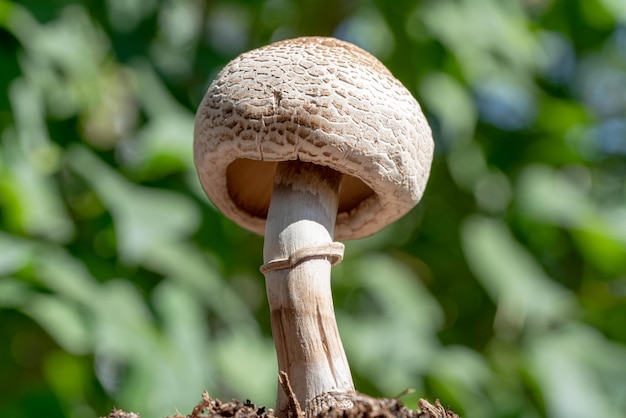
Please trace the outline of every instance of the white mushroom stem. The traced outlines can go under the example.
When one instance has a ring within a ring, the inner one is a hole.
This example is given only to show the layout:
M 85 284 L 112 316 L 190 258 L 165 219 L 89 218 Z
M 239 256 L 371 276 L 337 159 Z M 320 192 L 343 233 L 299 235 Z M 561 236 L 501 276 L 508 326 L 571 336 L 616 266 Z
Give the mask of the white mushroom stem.
M 294 393 L 303 407 L 316 396 L 328 392 L 346 393 L 354 390 L 351 374 L 337 328 L 332 299 L 330 280 L 331 260 L 323 255 L 306 258 L 292 266 L 266 271 L 266 286 L 271 314 L 272 330 L 276 348 L 279 370 L 287 373 Z M 296 161 L 279 163 L 276 172 L 273 191 L 265 228 L 264 261 L 266 266 L 273 261 L 288 259 L 294 252 L 314 246 L 333 243 L 334 228 L 338 205 L 338 194 L 341 174 L 326 167 Z M 276 410 L 279 416 L 286 416 L 289 399 L 279 386 Z

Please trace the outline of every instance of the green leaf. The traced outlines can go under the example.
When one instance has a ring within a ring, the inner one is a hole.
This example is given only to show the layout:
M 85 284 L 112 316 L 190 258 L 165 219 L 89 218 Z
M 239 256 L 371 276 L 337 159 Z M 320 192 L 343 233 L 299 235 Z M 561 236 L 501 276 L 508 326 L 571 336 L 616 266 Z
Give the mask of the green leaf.
M 438 347 L 435 335 L 442 321 L 441 310 L 413 272 L 393 259 L 379 254 L 369 254 L 358 259 L 342 263 L 342 270 L 347 277 L 336 277 L 336 281 L 346 283 L 349 276 L 361 290 L 363 302 L 359 304 L 365 312 L 352 315 L 341 311 L 337 312 L 338 323 L 350 362 L 360 374 L 369 376 L 380 390 L 389 390 L 398 393 L 409 387 L 416 388 L 416 376 L 426 371 L 433 356 Z M 386 358 L 383 363 L 379 358 Z
M 560 172 L 546 166 L 533 165 L 525 168 L 519 180 L 518 199 L 522 213 L 529 218 L 569 229 L 586 261 L 607 274 L 617 276 L 626 270 L 626 227 L 622 226 L 623 213 L 626 209 L 626 204 L 621 200 L 603 207 L 598 206 L 591 194 L 591 188 L 576 183 L 562 171 Z M 590 174 L 581 166 L 582 174 Z
M 0 276 L 12 274 L 24 267 L 30 259 L 34 250 L 34 246 L 29 242 L 21 238 L 2 233 L 0 231 Z
M 126 263 L 139 263 L 149 251 L 163 245 L 184 239 L 197 229 L 200 220 L 198 208 L 191 199 L 180 193 L 139 186 L 131 183 L 96 157 L 85 148 L 77 146 L 68 151 L 69 165 L 90 184 L 110 211 L 114 219 L 120 256 Z
M 196 246 L 179 243 L 155 247 L 150 253 L 146 261 L 146 267 L 159 272 L 165 276 L 182 284 L 193 291 L 225 324 L 234 329 L 238 329 L 242 332 L 255 332 L 258 326 L 249 308 L 221 276 L 213 264 L 207 260 L 207 255 L 201 253 Z
M 473 137 L 477 119 L 477 111 L 473 101 L 467 89 L 456 80 L 448 75 L 440 72 L 441 73 L 434 73 L 422 80 L 420 87 L 420 93 L 428 110 L 434 114 L 439 120 L 441 124 L 441 136 L 448 146 L 454 145 L 456 141 L 465 142 L 470 141 Z
M 17 80 L 11 86 L 10 93 L 11 103 L 15 116 L 15 128 L 4 130 L 0 152 L 4 167 L 4 172 L 0 187 L 4 192 L 5 197 L 3 201 L 10 227 L 30 235 L 57 242 L 67 242 L 74 234 L 74 227 L 66 212 L 58 187 L 52 175 L 58 170 L 59 149 L 51 143 L 45 126 L 41 98 L 38 92 L 22 80 Z
M 126 155 L 124 163 L 148 178 L 158 178 L 172 172 L 188 170 L 195 170 L 193 160 L 193 139 L 194 115 L 177 103 L 151 68 L 145 62 L 136 62 L 133 66 L 138 92 L 138 97 L 149 118 L 148 122 L 142 128 L 135 137 L 125 143 Z
M 20 308 L 24 306 L 31 297 L 33 292 L 31 290 L 26 284 L 16 279 L 8 277 L 0 278 L 0 307 L 5 308 Z
M 25 307 L 23 308 L 25 312 L 38 322 L 55 340 L 66 351 L 76 355 L 85 354 L 93 347 L 93 342 L 89 328 L 89 324 L 85 320 L 83 312 L 78 305 L 69 300 L 55 296 L 38 295 L 32 297 Z
M 529 369 L 540 388 L 543 395 L 548 416 L 563 417 L 581 416 L 581 411 L 593 411 L 593 415 L 609 418 L 621 418 L 626 407 L 626 384 L 626 348 L 612 344 L 594 330 L 582 325 L 573 325 L 534 339 L 526 351 Z
M 564 321 L 577 310 L 577 302 L 571 293 L 554 282 L 542 269 L 533 258 L 513 237 L 505 225 L 498 221 L 476 215 L 464 221 L 461 233 L 463 248 L 468 264 L 483 286 L 497 305 L 498 309 L 495 326 L 497 331 L 507 334 L 511 333 L 516 334 L 524 329 L 541 330 L 555 323 Z

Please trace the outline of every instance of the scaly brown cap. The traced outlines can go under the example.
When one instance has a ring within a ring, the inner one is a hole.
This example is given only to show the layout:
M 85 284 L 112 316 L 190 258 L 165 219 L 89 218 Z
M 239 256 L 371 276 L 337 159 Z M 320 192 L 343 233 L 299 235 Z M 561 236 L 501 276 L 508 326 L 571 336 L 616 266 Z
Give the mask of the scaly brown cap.
M 225 66 L 210 86 L 197 112 L 194 136 L 195 162 L 202 186 L 213 203 L 224 213 L 240 225 L 262 235 L 270 201 L 276 164 L 281 161 L 298 160 L 323 165 L 343 173 L 335 235 L 338 240 L 360 238 L 373 234 L 405 214 L 420 200 L 428 178 L 434 146 L 430 129 L 419 105 L 406 88 L 372 55 L 352 44 L 332 38 L 304 37 L 279 42 L 244 53 Z

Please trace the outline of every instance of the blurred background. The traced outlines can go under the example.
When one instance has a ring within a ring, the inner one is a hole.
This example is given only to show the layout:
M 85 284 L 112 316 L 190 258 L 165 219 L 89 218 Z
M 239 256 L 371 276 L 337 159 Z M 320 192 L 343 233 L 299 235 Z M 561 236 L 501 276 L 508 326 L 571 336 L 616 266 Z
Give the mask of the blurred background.
M 217 70 L 240 53 L 276 40 L 303 35 L 330 35 L 356 43 L 382 60 L 419 100 L 433 128 L 437 151 L 424 201 L 407 216 L 371 238 L 348 242 L 344 262 L 333 270 L 333 289 L 339 326 L 358 389 L 370 395 L 392 397 L 410 387 L 416 391 L 402 399 L 413 409 L 419 397 L 438 399 L 464 417 L 494 418 L 579 417 L 624 418 L 626 413 L 626 4 L 621 0 L 105 0 L 0 0 L 0 417 L 93 418 L 106 415 L 113 406 L 139 412 L 146 418 L 190 412 L 204 390 L 223 400 L 235 398 L 273 407 L 277 372 L 263 280 L 258 268 L 262 263 L 262 238 L 240 228 L 217 212 L 200 190 L 192 162 L 193 115 Z

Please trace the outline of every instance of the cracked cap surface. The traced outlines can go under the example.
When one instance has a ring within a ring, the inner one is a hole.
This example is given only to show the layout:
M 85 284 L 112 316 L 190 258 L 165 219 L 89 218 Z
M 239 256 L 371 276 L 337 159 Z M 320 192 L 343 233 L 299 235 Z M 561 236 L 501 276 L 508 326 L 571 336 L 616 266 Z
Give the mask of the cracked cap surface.
M 305 37 L 278 42 L 241 54 L 222 69 L 210 86 L 196 114 L 194 136 L 194 157 L 201 184 L 210 199 L 221 211 L 243 227 L 262 235 L 269 206 L 276 164 L 281 161 L 298 160 L 323 165 L 343 173 L 335 234 L 337 240 L 361 238 L 373 234 L 407 213 L 421 198 L 429 175 L 434 146 L 431 131 L 418 103 L 404 86 L 372 55 L 352 44 L 332 38 Z

